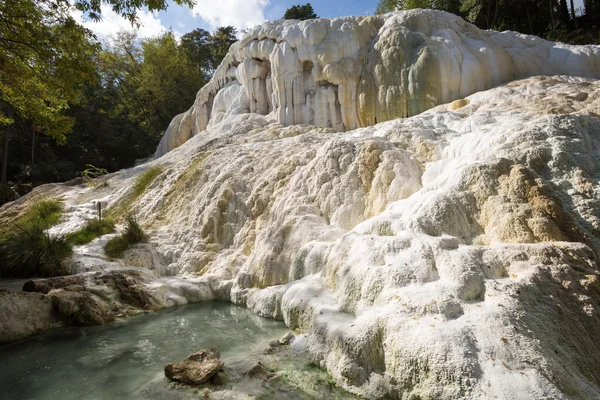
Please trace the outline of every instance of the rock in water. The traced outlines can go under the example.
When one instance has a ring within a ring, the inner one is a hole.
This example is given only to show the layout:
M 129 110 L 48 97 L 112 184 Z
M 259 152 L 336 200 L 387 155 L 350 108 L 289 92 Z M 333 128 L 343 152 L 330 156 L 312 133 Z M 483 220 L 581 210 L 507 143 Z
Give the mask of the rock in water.
M 202 350 L 191 355 L 182 361 L 166 364 L 164 367 L 165 376 L 171 380 L 190 385 L 199 385 L 207 382 L 221 371 L 224 365 L 220 358 L 220 354 L 218 350 L 214 348 L 209 350 Z M 218 382 L 224 382 L 223 375 L 218 375 Z

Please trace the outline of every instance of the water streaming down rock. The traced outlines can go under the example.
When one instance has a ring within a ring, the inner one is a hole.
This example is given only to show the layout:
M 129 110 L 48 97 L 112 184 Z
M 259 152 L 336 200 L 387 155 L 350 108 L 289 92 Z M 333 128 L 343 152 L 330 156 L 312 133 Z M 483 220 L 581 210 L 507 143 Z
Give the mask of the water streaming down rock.
M 137 210 L 139 220 L 151 233 L 151 243 L 128 252 L 120 265 L 151 269 L 159 277 L 143 282 L 158 308 L 186 302 L 219 298 L 246 306 L 258 314 L 283 320 L 289 328 L 310 332 L 308 347 L 314 360 L 326 366 L 338 384 L 369 399 L 405 398 L 474 399 L 600 398 L 600 350 L 594 338 L 600 336 L 600 277 L 597 262 L 600 251 L 600 80 L 569 76 L 534 77 L 511 82 L 517 76 L 562 73 L 597 77 L 599 46 L 564 46 L 513 33 L 482 32 L 446 13 L 414 11 L 381 17 L 269 23 L 252 31 L 256 38 L 236 45 L 190 112 L 173 121 L 178 129 L 168 131 L 157 154 L 173 149 L 152 162 L 111 175 L 106 186 L 96 188 L 51 186 L 0 210 L 0 223 L 43 193 L 62 194 L 68 207 L 64 222 L 52 229 L 60 234 L 74 229 L 96 200 L 107 201 L 109 209 L 126 203 Z M 296 124 L 310 114 L 304 105 L 313 102 L 292 88 L 306 87 L 306 76 L 328 65 L 334 76 L 351 44 L 355 53 L 387 36 L 395 37 L 399 44 L 386 49 L 373 45 L 381 54 L 361 53 L 370 69 L 390 68 L 389 79 L 408 91 L 376 83 L 367 86 L 381 91 L 373 111 L 379 122 L 409 113 L 397 99 L 428 99 L 428 112 L 375 125 L 350 112 L 333 81 L 317 79 L 314 102 L 329 122 L 323 127 Z M 445 71 L 427 49 L 437 43 L 440 56 L 461 54 L 454 67 L 461 78 L 441 80 L 419 71 Z M 76 252 L 74 268 L 113 269 L 92 246 Z M 131 197 L 132 185 L 139 174 L 156 165 L 164 169 L 140 197 Z M 400 44 L 422 39 L 414 50 L 423 60 L 411 58 Z M 458 95 L 428 97 L 428 90 L 446 91 L 455 86 Z M 304 55 L 320 40 L 331 40 L 327 47 L 314 46 L 315 58 Z M 494 68 L 511 73 L 496 82 Z M 465 96 L 505 81 L 510 84 Z M 269 52 L 269 32 L 278 32 Z M 243 93 L 251 93 L 256 102 L 247 104 Z M 447 53 L 443 48 L 455 45 L 462 51 Z M 276 69 L 286 61 L 296 69 Z M 250 58 L 235 55 L 252 50 Z M 256 54 L 270 54 L 268 62 Z M 431 27 L 450 26 L 446 31 Z

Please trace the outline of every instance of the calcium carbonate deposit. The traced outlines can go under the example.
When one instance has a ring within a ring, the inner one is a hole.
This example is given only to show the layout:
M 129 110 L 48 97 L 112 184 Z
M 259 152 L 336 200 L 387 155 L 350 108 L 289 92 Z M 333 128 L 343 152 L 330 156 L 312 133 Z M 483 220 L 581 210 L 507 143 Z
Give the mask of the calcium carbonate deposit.
M 192 301 L 222 299 L 245 306 L 260 315 L 283 320 L 289 328 L 308 334 L 307 345 L 313 360 L 328 370 L 339 386 L 368 399 L 600 399 L 600 187 L 600 46 L 566 46 L 511 32 L 482 31 L 454 16 L 441 12 L 417 10 L 370 17 L 270 22 L 255 28 L 234 45 L 209 84 L 200 90 L 193 108 L 173 120 L 151 162 L 107 176 L 107 185 L 45 185 L 21 200 L 0 208 L 0 222 L 5 223 L 42 196 L 62 197 L 68 212 L 52 233 L 69 233 L 94 214 L 96 200 L 105 202 L 109 210 L 132 210 L 151 236 L 150 242 L 128 251 L 122 260 L 108 261 L 101 250 L 109 235 L 77 249 L 69 265 L 84 275 L 86 289 L 98 304 L 125 302 L 119 285 L 107 285 L 95 274 L 131 273 L 129 285 L 144 293 L 151 310 Z M 0 327 L 0 339 L 23 337 L 59 324 L 42 296 L 20 300 L 15 296 L 0 300 L 37 314 L 35 327 L 4 307 L 0 319 L 20 328 Z M 155 166 L 162 170 L 142 195 L 136 198 L 132 188 L 137 176 Z

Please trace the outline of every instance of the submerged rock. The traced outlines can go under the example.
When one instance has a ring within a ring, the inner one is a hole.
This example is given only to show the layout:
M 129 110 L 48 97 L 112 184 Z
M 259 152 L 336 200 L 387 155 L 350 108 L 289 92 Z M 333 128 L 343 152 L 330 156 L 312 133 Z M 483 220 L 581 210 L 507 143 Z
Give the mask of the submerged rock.
M 220 359 L 220 354 L 218 350 L 213 348 L 209 350 L 202 350 L 192 355 L 181 361 L 164 365 L 164 372 L 166 377 L 171 380 L 190 385 L 197 385 L 205 383 L 214 378 L 217 380 L 216 384 L 223 384 L 226 377 L 223 372 L 219 374 L 225 364 Z

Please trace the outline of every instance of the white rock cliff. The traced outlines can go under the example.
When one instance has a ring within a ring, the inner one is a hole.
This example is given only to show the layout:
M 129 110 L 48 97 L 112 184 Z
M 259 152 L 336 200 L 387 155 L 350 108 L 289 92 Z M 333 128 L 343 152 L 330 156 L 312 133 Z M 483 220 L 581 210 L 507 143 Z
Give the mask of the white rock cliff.
M 54 232 L 71 232 L 94 210 L 93 201 L 106 201 L 109 208 L 132 208 L 151 236 L 151 243 L 128 252 L 120 265 L 153 270 L 155 278 L 139 281 L 161 307 L 193 301 L 222 299 L 245 306 L 262 315 L 283 320 L 289 327 L 309 334 L 310 356 L 327 368 L 338 384 L 369 399 L 600 399 L 600 301 L 600 79 L 600 47 L 561 45 L 514 33 L 483 32 L 453 16 L 439 12 L 412 11 L 376 17 L 269 23 L 256 28 L 234 47 L 190 111 L 175 118 L 156 153 L 163 156 L 145 164 L 110 175 L 107 184 L 95 187 L 54 185 L 40 188 L 25 199 L 0 208 L 0 223 L 42 195 L 61 195 L 68 209 L 64 219 Z M 103 238 L 76 253 L 74 268 L 81 270 L 116 268 L 94 248 Z M 140 197 L 132 196 L 135 178 L 153 166 L 162 171 Z
M 537 75 L 570 75 L 600 78 L 600 50 L 596 47 L 577 47 L 546 41 L 537 37 L 508 32 L 483 31 L 452 14 L 436 11 L 413 10 L 379 16 L 269 22 L 251 29 L 242 40 L 234 44 L 209 83 L 198 92 L 194 105 L 186 112 L 174 118 L 156 152 L 157 157 L 180 145 L 212 124 L 217 124 L 227 115 L 257 113 L 286 126 L 308 124 L 343 131 L 369 126 L 396 118 L 413 116 L 429 109 L 514 80 Z

